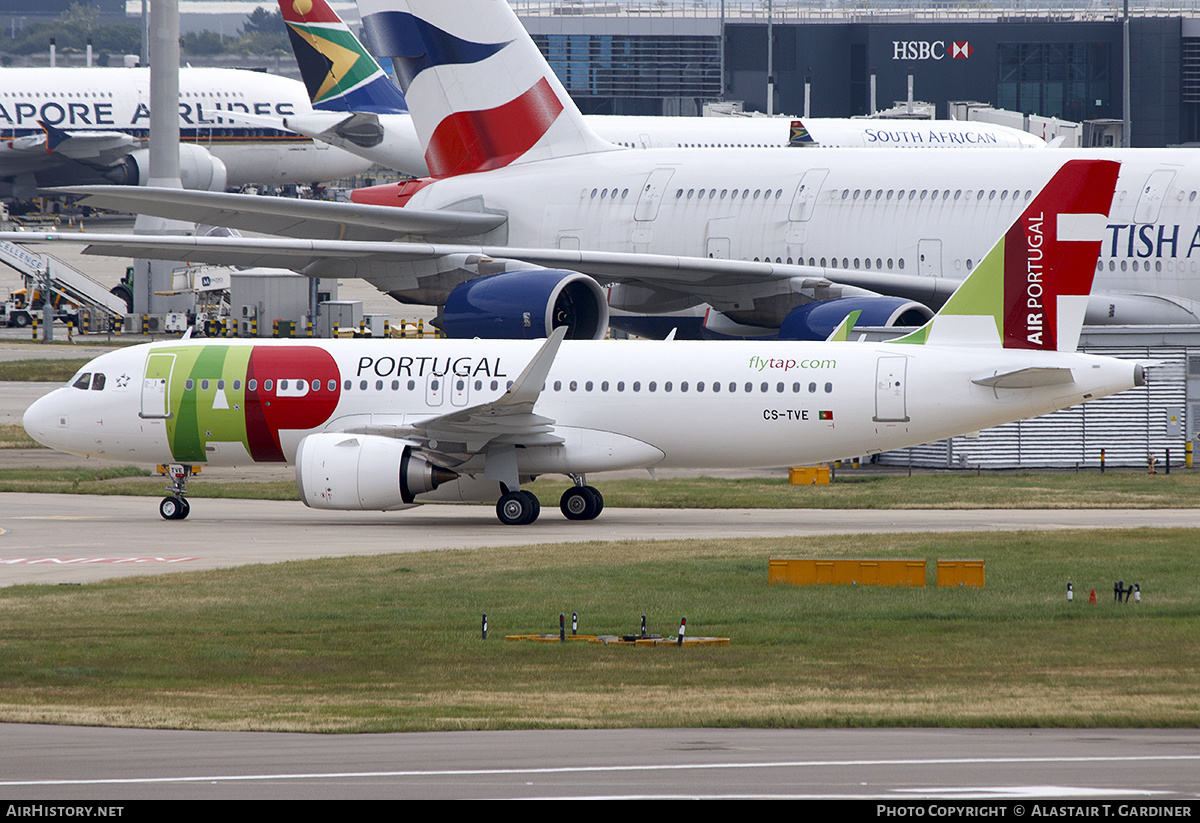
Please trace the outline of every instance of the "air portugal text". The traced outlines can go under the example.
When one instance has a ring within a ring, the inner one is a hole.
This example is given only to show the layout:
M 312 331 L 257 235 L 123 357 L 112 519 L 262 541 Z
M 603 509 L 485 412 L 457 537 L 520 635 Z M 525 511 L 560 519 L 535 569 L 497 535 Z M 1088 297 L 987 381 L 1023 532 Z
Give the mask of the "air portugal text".
M 1026 242 L 1027 275 L 1026 282 L 1026 304 L 1028 311 L 1026 315 L 1026 338 L 1029 343 L 1039 346 L 1042 344 L 1044 310 L 1043 305 L 1043 273 L 1044 213 L 1028 216 L 1025 234 Z

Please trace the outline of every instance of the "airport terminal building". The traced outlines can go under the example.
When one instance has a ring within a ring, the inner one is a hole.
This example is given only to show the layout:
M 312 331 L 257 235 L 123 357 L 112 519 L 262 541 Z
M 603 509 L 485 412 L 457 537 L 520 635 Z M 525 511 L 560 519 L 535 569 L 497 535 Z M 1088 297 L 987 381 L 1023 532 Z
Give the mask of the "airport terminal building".
M 845 118 L 870 112 L 871 74 L 875 72 L 877 107 L 885 108 L 907 96 L 910 71 L 917 99 L 936 103 L 939 117 L 947 117 L 947 101 L 972 100 L 1002 108 L 1070 120 L 1123 119 L 1124 25 L 1119 4 L 988 3 L 986 7 L 939 4 L 872 3 L 848 5 L 774 2 L 769 27 L 765 3 L 711 1 L 697 5 L 613 3 L 514 3 L 514 7 L 580 106 L 590 113 L 637 114 L 697 114 L 705 100 L 744 100 L 747 109 L 767 111 L 768 62 L 775 82 L 774 112 L 803 114 L 806 78 L 810 83 L 810 115 Z M 1200 141 L 1200 17 L 1195 9 L 1165 13 L 1144 3 L 1132 5 L 1129 26 L 1132 145 L 1152 147 Z

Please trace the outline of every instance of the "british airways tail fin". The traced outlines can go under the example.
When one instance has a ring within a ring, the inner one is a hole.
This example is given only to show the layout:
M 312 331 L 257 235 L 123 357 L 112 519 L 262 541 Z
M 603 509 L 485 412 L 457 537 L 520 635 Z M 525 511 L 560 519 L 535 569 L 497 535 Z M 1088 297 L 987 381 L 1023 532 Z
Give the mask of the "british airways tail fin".
M 1098 160 L 1069 160 L 1031 201 L 1016 221 L 928 324 L 895 342 L 969 346 L 990 345 L 1013 349 L 1074 351 L 1077 345 L 1119 171 L 1118 162 Z
M 324 0 L 278 0 L 293 50 L 314 109 L 318 110 L 384 114 L 405 113 L 408 109 L 404 96 L 346 25 Z
M 617 149 L 594 134 L 505 0 L 360 0 L 365 37 L 372 52 L 382 58 L 391 58 L 400 87 L 408 100 L 431 174 L 435 177 L 447 177 L 544 159 Z

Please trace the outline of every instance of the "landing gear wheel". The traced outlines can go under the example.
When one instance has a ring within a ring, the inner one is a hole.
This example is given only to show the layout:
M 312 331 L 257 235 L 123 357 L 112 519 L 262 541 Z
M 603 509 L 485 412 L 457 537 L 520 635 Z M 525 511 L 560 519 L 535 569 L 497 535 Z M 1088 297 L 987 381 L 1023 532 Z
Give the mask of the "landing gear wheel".
M 566 518 L 570 520 L 588 520 L 595 519 L 603 509 L 603 498 L 597 490 L 589 486 L 576 486 L 568 489 L 564 492 L 560 500 L 560 509 Z
M 602 495 L 595 487 L 585 486 L 585 490 L 589 492 L 593 495 L 595 502 L 595 510 L 593 516 L 593 518 L 597 517 L 604 509 L 604 500 Z
M 507 525 L 526 525 L 535 521 L 540 513 L 540 502 L 530 491 L 509 492 L 501 496 L 496 507 L 497 516 L 501 523 Z
M 190 512 L 190 506 L 185 499 L 174 497 L 166 497 L 161 500 L 159 508 L 160 514 L 165 520 L 181 520 L 186 518 Z

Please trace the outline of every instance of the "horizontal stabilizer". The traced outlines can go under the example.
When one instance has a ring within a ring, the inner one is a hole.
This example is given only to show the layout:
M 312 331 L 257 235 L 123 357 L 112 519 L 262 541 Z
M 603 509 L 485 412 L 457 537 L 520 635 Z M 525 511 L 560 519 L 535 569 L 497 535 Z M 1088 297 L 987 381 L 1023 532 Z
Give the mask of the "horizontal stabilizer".
M 974 384 L 991 388 L 1016 389 L 1025 389 L 1048 386 L 1071 384 L 1075 382 L 1071 369 L 1059 367 L 1031 367 L 971 380 Z

